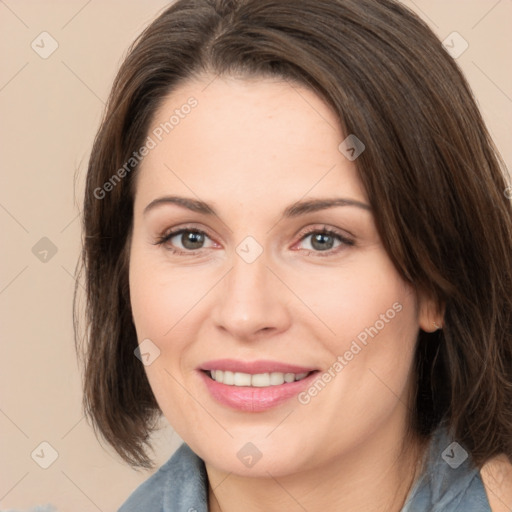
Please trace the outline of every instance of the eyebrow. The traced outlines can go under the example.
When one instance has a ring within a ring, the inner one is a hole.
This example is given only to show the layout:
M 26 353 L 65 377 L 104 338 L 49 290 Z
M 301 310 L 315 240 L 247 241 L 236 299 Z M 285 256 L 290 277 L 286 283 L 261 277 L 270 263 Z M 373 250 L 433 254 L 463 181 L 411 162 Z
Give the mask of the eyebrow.
M 341 206 L 351 206 L 360 208 L 371 212 L 371 207 L 367 204 L 357 200 L 348 198 L 325 198 L 323 199 L 314 199 L 298 201 L 287 207 L 283 212 L 282 216 L 285 218 L 291 218 L 310 213 Z M 150 202 L 145 208 L 143 212 L 144 215 L 156 207 L 167 204 L 174 204 L 190 210 L 194 212 L 212 216 L 219 216 L 214 208 L 204 201 L 178 196 L 164 196 L 156 199 Z

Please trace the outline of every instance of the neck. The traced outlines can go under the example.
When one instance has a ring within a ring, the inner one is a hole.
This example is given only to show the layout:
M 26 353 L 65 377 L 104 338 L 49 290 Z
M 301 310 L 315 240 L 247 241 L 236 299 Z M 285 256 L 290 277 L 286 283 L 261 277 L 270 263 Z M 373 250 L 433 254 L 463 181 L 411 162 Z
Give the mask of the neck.
M 234 512 L 240 510 L 242 504 L 245 512 L 271 512 L 285 510 L 295 512 L 317 512 L 328 510 L 345 510 L 353 512 L 371 512 L 376 511 L 398 512 L 402 509 L 410 490 L 421 470 L 420 464 L 426 445 L 417 438 L 409 439 L 404 443 L 404 438 L 397 438 L 396 432 L 380 433 L 351 453 L 333 459 L 326 464 L 304 471 L 276 478 L 271 476 L 267 477 L 252 478 L 223 472 L 206 465 L 210 485 L 209 490 L 209 512 Z

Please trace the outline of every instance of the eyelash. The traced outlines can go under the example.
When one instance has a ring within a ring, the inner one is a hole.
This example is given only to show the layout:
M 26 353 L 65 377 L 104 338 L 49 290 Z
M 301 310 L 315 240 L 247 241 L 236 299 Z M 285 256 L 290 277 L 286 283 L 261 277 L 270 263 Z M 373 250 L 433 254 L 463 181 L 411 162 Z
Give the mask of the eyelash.
M 301 233 L 299 242 L 303 241 L 306 237 L 316 234 L 320 234 L 332 236 L 342 243 L 335 249 L 331 249 L 324 251 L 304 250 L 308 256 L 312 255 L 322 257 L 333 256 L 331 255 L 336 254 L 346 246 L 355 246 L 355 241 L 343 235 L 339 232 L 324 225 L 322 228 L 311 228 Z M 193 227 L 188 227 L 186 226 L 181 228 L 171 231 L 159 237 L 155 243 L 155 245 L 165 245 L 169 240 L 178 235 L 189 232 L 200 234 L 212 239 L 206 231 Z M 185 250 L 177 249 L 169 245 L 167 245 L 166 249 L 179 256 L 199 256 L 204 248 L 193 250 Z

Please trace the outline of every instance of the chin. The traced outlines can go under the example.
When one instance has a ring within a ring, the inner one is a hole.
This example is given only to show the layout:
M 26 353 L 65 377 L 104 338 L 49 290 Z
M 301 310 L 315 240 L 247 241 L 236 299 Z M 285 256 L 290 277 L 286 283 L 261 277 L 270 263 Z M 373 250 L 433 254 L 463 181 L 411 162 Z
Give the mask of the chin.
M 224 472 L 246 477 L 268 478 L 270 473 L 274 478 L 299 472 L 309 467 L 307 454 L 304 450 L 305 439 L 294 442 L 288 439 L 285 446 L 278 437 L 274 440 L 264 439 L 264 435 L 268 435 L 267 431 L 265 434 L 260 436 L 260 440 L 249 441 L 250 435 L 244 436 L 244 440 L 232 439 L 222 444 L 213 443 L 209 446 L 189 446 L 204 460 L 206 464 Z M 318 452 L 314 458 L 318 462 Z

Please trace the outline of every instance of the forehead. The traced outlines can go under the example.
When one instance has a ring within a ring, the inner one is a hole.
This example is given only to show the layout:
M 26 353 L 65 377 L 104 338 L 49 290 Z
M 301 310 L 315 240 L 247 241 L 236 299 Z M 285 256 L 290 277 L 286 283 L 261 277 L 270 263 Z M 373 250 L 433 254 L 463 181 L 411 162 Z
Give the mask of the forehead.
M 344 138 L 336 114 L 316 95 L 308 89 L 281 80 L 205 77 L 204 80 L 184 83 L 167 97 L 153 118 L 148 134 L 154 146 L 143 159 L 137 178 L 137 195 L 149 200 L 157 192 L 185 192 L 208 198 L 221 194 L 228 198 L 238 198 L 245 203 L 258 197 L 274 195 L 276 200 L 294 201 L 304 196 L 347 194 L 356 199 L 365 200 L 365 195 L 354 164 L 345 158 L 338 148 Z

